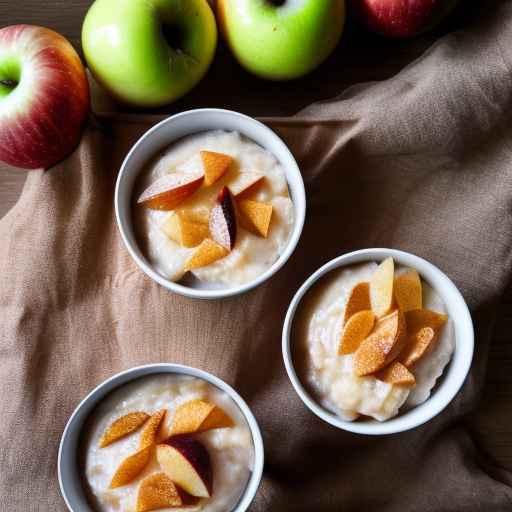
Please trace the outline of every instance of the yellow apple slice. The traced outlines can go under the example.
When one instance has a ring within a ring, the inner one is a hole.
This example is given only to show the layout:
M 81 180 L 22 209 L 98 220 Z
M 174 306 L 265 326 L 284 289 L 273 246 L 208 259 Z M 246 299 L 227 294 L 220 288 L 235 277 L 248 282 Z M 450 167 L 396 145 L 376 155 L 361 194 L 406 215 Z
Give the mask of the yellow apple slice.
M 377 317 L 382 317 L 389 313 L 392 307 L 393 301 L 394 266 L 394 261 L 390 256 L 380 264 L 373 275 L 370 282 L 370 294 L 371 308 Z
M 166 409 L 162 409 L 153 414 L 147 422 L 143 429 L 141 433 L 140 442 L 140 449 L 142 449 L 152 445 L 156 443 L 159 428 L 163 420 L 166 413 Z
M 273 211 L 273 204 L 249 200 L 241 200 L 237 202 L 242 226 L 249 231 L 265 238 L 267 237 Z
M 230 252 L 221 245 L 207 237 L 197 248 L 185 265 L 185 270 L 191 270 L 209 265 L 226 256 Z
M 181 203 L 195 192 L 201 185 L 204 179 L 203 175 L 187 173 L 171 173 L 161 177 L 149 186 L 141 195 L 138 199 L 137 203 L 151 209 L 162 210 L 173 210 Z
M 414 376 L 404 365 L 397 361 L 393 361 L 391 364 L 376 374 L 376 378 L 381 381 L 394 385 L 404 386 L 407 387 L 411 387 L 415 385 L 416 381 Z
M 212 488 L 212 477 L 213 479 L 210 457 L 205 447 L 197 440 L 189 436 L 175 436 L 167 440 L 165 444 L 161 444 L 157 446 L 157 459 L 162 469 L 173 481 L 177 485 L 191 495 L 202 498 L 207 498 L 211 496 Z
M 221 178 L 227 171 L 233 162 L 233 158 L 229 155 L 221 153 L 209 151 L 200 151 L 201 158 L 203 164 L 205 181 L 204 182 L 206 186 L 210 186 Z
M 178 489 L 171 479 L 164 473 L 154 473 L 145 478 L 141 483 L 138 492 L 136 510 L 138 512 L 148 512 L 167 507 L 178 507 L 184 504 Z
M 262 184 L 265 177 L 264 175 L 259 173 L 253 172 L 244 172 L 239 174 L 228 182 L 228 185 L 231 192 L 237 199 L 245 198 L 253 192 Z
M 394 360 L 399 354 L 406 340 L 406 324 L 404 316 L 399 310 L 395 311 L 384 317 L 378 321 L 374 330 L 361 344 L 355 354 L 354 359 L 354 365 L 355 373 L 359 376 L 363 376 L 372 374 L 382 369 Z
M 370 286 L 368 282 L 361 282 L 354 286 L 351 291 L 345 307 L 343 324 L 346 324 L 349 319 L 356 313 L 365 310 L 371 310 L 370 295 Z
M 106 430 L 102 436 L 99 443 L 100 448 L 103 448 L 124 437 L 134 432 L 142 426 L 148 419 L 149 415 L 143 412 L 133 412 L 123 416 L 114 421 Z
M 171 428 L 170 435 L 176 435 L 202 432 L 213 429 L 233 427 L 233 420 L 225 413 L 225 411 L 210 401 L 201 399 L 194 399 L 183 404 L 176 409 Z
M 209 234 L 208 222 L 198 222 L 181 211 L 176 211 L 178 212 L 171 213 L 162 225 L 162 229 L 167 236 L 182 246 L 189 248 L 198 246 Z
M 420 276 L 417 271 L 412 269 L 398 276 L 394 280 L 394 296 L 398 306 L 403 312 L 405 312 L 422 308 L 422 288 Z
M 144 469 L 148 463 L 154 446 L 149 446 L 142 449 L 123 460 L 112 478 L 110 485 L 111 490 L 128 484 L 134 480 Z
M 361 343 L 371 332 L 373 328 L 375 320 L 375 314 L 370 310 L 364 310 L 358 312 L 350 317 L 343 329 L 338 351 L 338 355 L 343 355 L 350 354 L 356 351 Z

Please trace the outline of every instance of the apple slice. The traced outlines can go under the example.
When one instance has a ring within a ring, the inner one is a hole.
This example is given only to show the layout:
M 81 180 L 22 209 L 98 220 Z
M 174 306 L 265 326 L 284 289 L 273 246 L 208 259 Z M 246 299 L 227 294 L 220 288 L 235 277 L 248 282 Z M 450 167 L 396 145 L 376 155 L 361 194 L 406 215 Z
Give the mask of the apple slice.
M 273 211 L 273 204 L 249 200 L 241 200 L 237 202 L 238 208 L 239 208 L 241 224 L 245 229 L 265 238 L 267 237 Z
M 221 178 L 227 171 L 233 162 L 233 158 L 229 155 L 221 153 L 209 151 L 200 151 L 202 161 L 204 170 L 205 182 L 205 186 L 210 186 Z
M 186 271 L 207 266 L 224 257 L 228 254 L 228 250 L 213 240 L 206 238 L 197 248 L 186 263 L 184 269 Z
M 156 442 L 159 428 L 163 420 L 166 413 L 166 409 L 162 409 L 153 414 L 148 421 L 144 427 L 141 433 L 140 442 L 140 449 L 142 449 L 157 443 Z
M 171 173 L 161 177 L 149 186 L 141 195 L 138 199 L 137 203 L 151 209 L 160 210 L 172 210 L 195 192 L 201 185 L 204 179 L 203 175 L 183 173 Z
M 397 361 L 393 361 L 391 364 L 376 374 L 376 378 L 381 381 L 394 385 L 410 387 L 414 386 L 416 383 L 415 377 L 404 365 Z
M 393 288 L 394 296 L 399 308 L 404 312 L 422 308 L 422 288 L 420 276 L 416 270 L 412 269 L 398 276 L 394 280 L 394 286 Z
M 413 310 L 406 312 L 405 316 L 409 333 L 413 334 L 424 327 L 430 327 L 434 330 L 438 330 L 445 325 L 448 319 L 447 315 L 427 309 L 420 309 L 416 310 Z
M 142 472 L 149 462 L 153 447 L 154 446 L 149 446 L 142 449 L 123 460 L 112 478 L 110 485 L 111 490 L 128 484 L 131 482 Z
M 217 198 L 217 203 L 210 212 L 209 225 L 210 234 L 215 241 L 229 251 L 232 250 L 235 244 L 237 229 L 234 202 L 230 190 L 225 186 L 220 191 Z
M 99 447 L 103 448 L 124 437 L 134 432 L 146 422 L 150 416 L 143 412 L 133 412 L 123 416 L 114 421 L 106 430 L 103 434 L 99 442 Z
M 400 310 L 396 310 L 378 321 L 374 331 L 361 344 L 355 354 L 354 361 L 354 365 L 355 373 L 359 376 L 363 376 L 375 373 L 383 368 L 393 361 L 399 354 L 406 340 L 406 324 L 404 315 Z
M 394 260 L 390 257 L 384 260 L 378 267 L 372 277 L 370 283 L 370 294 L 371 308 L 377 317 L 382 317 L 390 312 L 393 302 L 394 265 Z
M 365 310 L 371 310 L 370 295 L 370 286 L 368 282 L 361 282 L 354 286 L 351 291 L 345 307 L 343 324 L 346 324 L 349 319 L 356 313 Z
M 167 236 L 182 246 L 189 248 L 198 246 L 208 235 L 209 231 L 208 224 L 204 222 L 199 222 L 195 220 L 181 211 L 176 211 L 178 212 L 171 213 L 162 225 L 162 229 Z
M 353 353 L 358 349 L 361 343 L 371 332 L 373 328 L 375 320 L 375 314 L 370 310 L 364 310 L 352 315 L 344 326 L 338 350 L 338 355 L 344 355 Z
M 228 185 L 231 192 L 237 199 L 241 199 L 242 197 L 246 197 L 253 192 L 254 192 L 257 187 L 262 184 L 265 177 L 264 175 L 259 173 L 253 172 L 242 172 L 244 173 L 239 173 L 236 177 L 229 181 Z
M 145 478 L 141 483 L 138 492 L 136 510 L 138 512 L 147 512 L 167 507 L 178 507 L 184 504 L 178 489 L 171 479 L 164 473 L 154 473 Z
M 195 497 L 207 498 L 211 496 L 213 479 L 211 463 L 209 454 L 205 447 L 199 441 L 188 436 L 175 436 L 167 440 L 165 444 L 161 444 L 157 446 L 157 459 L 162 469 L 174 482 L 188 493 Z
M 170 435 L 176 435 L 202 432 L 213 429 L 233 427 L 233 420 L 226 414 L 224 410 L 208 400 L 198 399 L 193 399 L 179 406 L 176 410 L 171 428 Z

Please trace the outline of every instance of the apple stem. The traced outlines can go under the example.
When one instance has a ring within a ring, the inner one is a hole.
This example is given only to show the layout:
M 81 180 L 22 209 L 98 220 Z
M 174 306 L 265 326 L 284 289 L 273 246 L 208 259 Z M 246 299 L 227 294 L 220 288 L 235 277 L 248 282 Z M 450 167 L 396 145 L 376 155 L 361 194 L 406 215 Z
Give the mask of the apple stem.
M 18 84 L 18 82 L 14 80 L 10 79 L 1 79 L 0 82 L 1 85 L 12 88 L 16 87 Z

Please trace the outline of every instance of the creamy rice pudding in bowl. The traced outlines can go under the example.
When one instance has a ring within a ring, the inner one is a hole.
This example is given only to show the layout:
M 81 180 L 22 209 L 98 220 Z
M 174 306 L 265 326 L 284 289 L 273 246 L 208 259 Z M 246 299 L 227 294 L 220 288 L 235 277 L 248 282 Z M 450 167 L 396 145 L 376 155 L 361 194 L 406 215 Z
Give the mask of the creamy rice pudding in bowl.
M 279 137 L 262 123 L 238 113 L 215 109 L 201 109 L 182 113 L 166 119 L 147 132 L 135 145 L 124 160 L 117 182 L 115 197 L 116 215 L 121 235 L 131 255 L 142 270 L 160 284 L 173 291 L 187 296 L 201 298 L 218 298 L 238 294 L 253 288 L 273 275 L 290 257 L 300 237 L 305 217 L 305 192 L 301 175 L 293 156 Z
M 212 375 L 194 368 L 170 364 L 155 364 L 132 369 L 114 376 L 93 390 L 81 403 L 70 418 L 63 434 L 59 451 L 58 469 L 61 491 L 70 512 L 146 512 L 163 509 L 178 512 L 243 512 L 248 508 L 254 497 L 261 479 L 264 455 L 261 435 L 255 419 L 245 402 L 230 386 Z
M 287 372 L 296 391 L 308 407 L 322 419 L 339 428 L 358 433 L 374 435 L 395 433 L 413 428 L 429 420 L 444 409 L 460 389 L 469 371 L 474 347 L 474 335 L 471 317 L 463 297 L 449 278 L 436 267 L 423 259 L 402 251 L 386 249 L 368 249 L 347 254 L 333 260 L 310 276 L 293 298 L 287 313 L 283 330 L 283 356 Z

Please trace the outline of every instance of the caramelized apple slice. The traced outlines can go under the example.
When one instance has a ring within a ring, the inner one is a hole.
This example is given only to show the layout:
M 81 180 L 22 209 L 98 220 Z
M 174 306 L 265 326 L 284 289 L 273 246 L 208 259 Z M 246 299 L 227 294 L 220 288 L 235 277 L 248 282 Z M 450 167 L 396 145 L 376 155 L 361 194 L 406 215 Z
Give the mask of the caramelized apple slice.
M 273 204 L 249 200 L 240 200 L 237 203 L 239 209 L 241 222 L 242 226 L 249 231 L 265 238 L 267 237 L 273 211 Z
M 257 187 L 263 183 L 265 176 L 259 173 L 253 172 L 242 172 L 244 173 L 239 173 L 236 177 L 229 181 L 228 185 L 230 190 L 234 196 L 238 199 L 245 198 L 255 191 Z
M 361 343 L 371 332 L 373 328 L 375 320 L 375 314 L 370 310 L 364 310 L 352 315 L 344 326 L 338 350 L 338 355 L 344 355 L 353 353 L 358 349 Z
M 394 260 L 390 257 L 386 259 L 379 265 L 371 279 L 370 284 L 370 298 L 372 309 L 377 317 L 382 317 L 390 312 L 393 302 L 394 265 Z
M 165 409 L 158 411 L 152 415 L 144 427 L 141 433 L 140 444 L 140 449 L 142 449 L 152 445 L 156 443 L 157 436 L 159 428 L 163 420 L 166 413 Z
M 201 399 L 195 399 L 187 402 L 178 407 L 174 416 L 171 428 L 170 435 L 176 435 L 203 432 L 211 429 L 222 428 L 227 428 L 233 426 L 233 421 L 225 412 L 225 411 L 210 401 Z
M 209 265 L 222 258 L 228 254 L 228 250 L 213 240 L 206 238 L 197 248 L 185 265 L 185 271 L 191 270 Z
M 221 178 L 227 171 L 233 162 L 233 158 L 229 155 L 210 151 L 200 151 L 202 161 L 204 170 L 205 182 L 205 186 L 210 186 Z
M 117 469 L 111 481 L 110 486 L 111 489 L 117 488 L 128 484 L 134 480 L 144 469 L 148 464 L 153 449 L 152 445 L 140 450 L 134 454 L 126 458 Z
M 395 310 L 394 312 L 379 320 L 374 330 L 361 344 L 355 354 L 354 363 L 355 373 L 359 376 L 365 376 L 377 372 L 389 364 L 396 358 L 403 347 L 406 340 L 406 324 L 404 316 L 399 310 Z
M 217 203 L 212 209 L 210 214 L 209 225 L 210 234 L 215 241 L 229 251 L 233 249 L 236 239 L 236 235 L 237 229 L 234 202 L 230 190 L 226 187 L 222 187 L 217 198 Z
M 172 210 L 189 197 L 200 187 L 204 179 L 203 175 L 183 173 L 171 173 L 161 177 L 149 186 L 140 196 L 137 203 L 151 209 L 162 210 Z
M 178 507 L 183 505 L 183 500 L 176 486 L 170 478 L 164 473 L 154 473 L 145 478 L 141 483 L 138 491 L 136 512 L 148 512 L 167 507 Z
M 410 387 L 414 386 L 416 383 L 415 377 L 404 365 L 397 361 L 393 361 L 391 364 L 376 374 L 375 376 L 377 379 L 390 384 L 395 385 Z
M 212 482 L 213 478 L 210 457 L 207 450 L 199 441 L 188 436 L 175 436 L 167 440 L 165 444 L 161 444 L 157 446 L 157 459 L 164 472 L 180 487 L 193 496 L 204 498 L 210 497 L 212 489 Z
M 106 430 L 102 436 L 99 443 L 100 448 L 103 448 L 124 437 L 134 432 L 144 424 L 148 420 L 149 415 L 143 412 L 133 412 L 123 416 L 114 421 Z
M 356 313 L 360 311 L 367 310 L 371 310 L 370 297 L 370 286 L 368 282 L 361 282 L 354 286 L 351 291 L 347 302 L 345 307 L 344 316 L 344 324 L 346 324 L 350 317 Z
M 394 296 L 398 306 L 403 312 L 422 308 L 422 288 L 420 276 L 417 271 L 412 269 L 394 278 Z
M 189 248 L 198 246 L 208 235 L 209 231 L 208 224 L 204 222 L 199 222 L 184 213 L 185 212 L 178 211 L 174 213 L 171 213 L 162 226 L 162 230 L 166 233 L 168 237 L 175 241 L 182 246 Z

